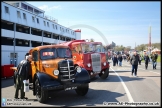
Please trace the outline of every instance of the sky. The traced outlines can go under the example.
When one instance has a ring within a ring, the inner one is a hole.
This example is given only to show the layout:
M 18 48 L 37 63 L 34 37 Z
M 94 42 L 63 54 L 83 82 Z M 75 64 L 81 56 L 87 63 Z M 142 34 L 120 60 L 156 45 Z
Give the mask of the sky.
M 74 2 L 64 2 L 66 1 L 60 2 L 62 1 L 48 2 L 43 1 L 41 2 L 27 2 L 45 11 L 45 15 L 47 15 L 57 19 L 59 24 L 66 27 L 70 28 L 74 30 L 79 29 L 81 29 L 81 39 L 89 39 L 93 38 L 96 41 L 102 42 L 104 46 L 112 43 L 112 41 L 116 43 L 116 45 L 131 46 L 131 48 L 133 48 L 138 45 L 143 44 L 148 44 L 149 40 L 149 28 L 151 25 L 151 42 L 154 43 L 161 43 L 161 30 L 160 32 L 161 24 L 161 7 L 160 2 L 108 2 L 110 1 L 104 2 L 84 2 L 78 1 Z

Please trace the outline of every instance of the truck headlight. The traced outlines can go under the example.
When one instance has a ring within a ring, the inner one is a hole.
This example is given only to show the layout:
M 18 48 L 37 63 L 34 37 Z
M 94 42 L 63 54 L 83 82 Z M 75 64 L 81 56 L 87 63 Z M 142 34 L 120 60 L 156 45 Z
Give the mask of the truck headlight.
M 59 70 L 54 70 L 53 74 L 54 72 L 54 75 L 59 75 Z
M 104 62 L 103 65 L 106 66 L 106 62 Z
M 91 67 L 91 64 L 89 63 L 86 65 L 89 67 Z
M 76 69 L 79 74 L 81 71 L 81 67 L 77 67 Z

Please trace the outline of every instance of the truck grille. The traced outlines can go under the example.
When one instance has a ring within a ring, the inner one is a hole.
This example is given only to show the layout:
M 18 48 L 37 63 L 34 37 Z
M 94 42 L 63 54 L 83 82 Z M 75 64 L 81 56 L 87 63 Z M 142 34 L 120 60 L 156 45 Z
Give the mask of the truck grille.
M 64 60 L 60 62 L 59 65 L 59 72 L 60 72 L 59 76 L 61 81 L 66 81 L 73 80 L 75 78 L 74 74 L 75 76 L 74 72 L 74 68 L 73 61 L 69 60 Z
M 97 53 L 93 53 L 95 54 L 91 54 L 92 66 L 93 71 L 96 72 L 100 72 L 101 70 L 101 55 Z

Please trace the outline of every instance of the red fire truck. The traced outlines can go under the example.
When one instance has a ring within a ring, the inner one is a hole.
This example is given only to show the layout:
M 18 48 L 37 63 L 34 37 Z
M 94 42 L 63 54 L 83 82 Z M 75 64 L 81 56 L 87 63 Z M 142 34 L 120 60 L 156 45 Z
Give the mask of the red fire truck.
M 105 79 L 109 76 L 109 63 L 106 59 L 106 55 L 104 51 L 104 48 L 101 42 L 88 42 L 85 40 L 71 40 L 73 41 L 63 42 L 65 43 L 61 43 L 59 44 L 69 46 L 72 51 L 73 58 L 74 64 L 75 67 L 79 67 L 78 66 L 85 68 L 89 73 L 91 77 L 91 78 L 97 75 L 101 76 L 100 77 L 100 78 Z

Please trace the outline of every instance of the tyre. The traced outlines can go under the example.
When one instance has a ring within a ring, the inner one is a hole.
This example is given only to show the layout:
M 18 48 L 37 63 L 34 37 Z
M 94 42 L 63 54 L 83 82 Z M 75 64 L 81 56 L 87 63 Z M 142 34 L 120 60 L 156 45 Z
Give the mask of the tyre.
M 106 79 L 109 75 L 109 68 L 105 69 L 105 71 L 101 72 L 99 75 L 100 78 L 102 79 Z M 103 74 L 103 72 L 104 72 L 104 73 Z
M 77 87 L 77 89 L 75 89 L 76 93 L 81 96 L 83 96 L 87 94 L 89 87 L 89 83 L 85 83 L 87 84 L 82 84 L 82 85 Z
M 48 91 L 41 90 L 41 87 L 38 79 L 36 79 L 35 82 L 35 88 L 36 96 L 37 100 L 41 103 L 44 103 L 48 98 Z

